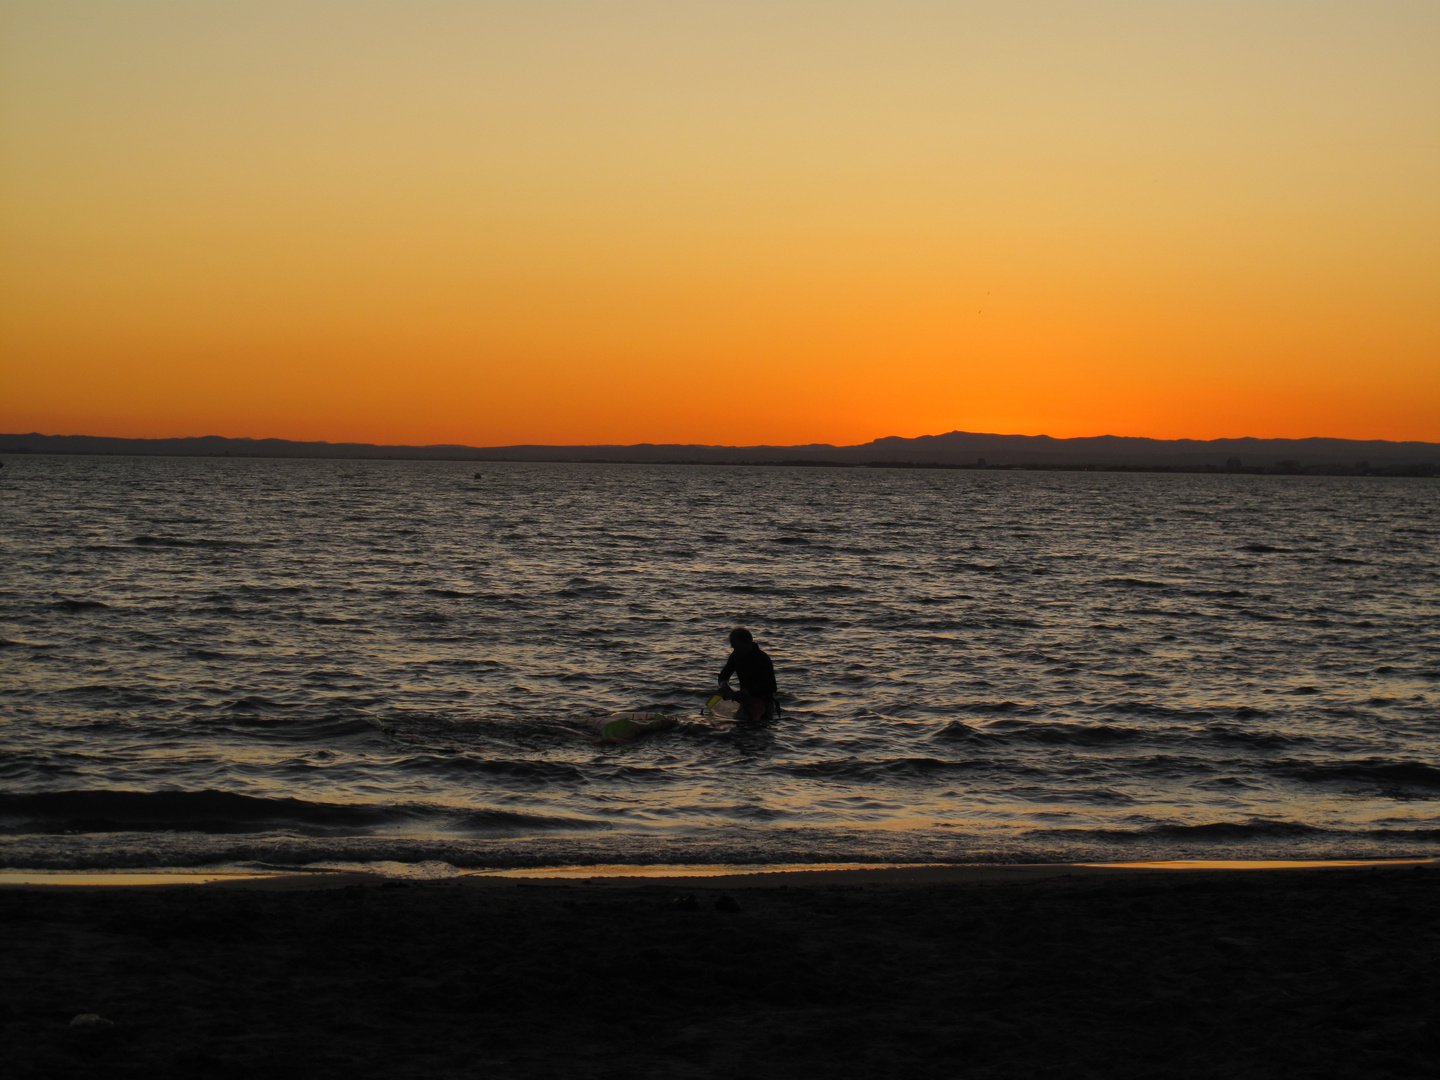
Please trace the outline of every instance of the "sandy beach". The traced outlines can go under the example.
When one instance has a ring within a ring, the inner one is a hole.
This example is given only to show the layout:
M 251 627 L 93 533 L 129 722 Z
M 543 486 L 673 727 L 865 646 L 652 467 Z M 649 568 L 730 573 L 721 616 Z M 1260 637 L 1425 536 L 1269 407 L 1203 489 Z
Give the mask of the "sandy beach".
M 691 1077 L 896 1076 L 1294 1077 L 1431 1076 L 1440 1050 L 1434 1018 L 1440 998 L 1440 871 L 1432 864 L 1365 868 L 1173 871 L 1049 866 L 791 873 L 712 878 L 535 880 L 471 877 L 415 885 L 356 875 L 309 875 L 172 887 L 0 887 L 5 933 L 3 1022 L 9 1076 L 250 1077 L 283 1070 L 330 1077 Z M 101 1016 L 100 1026 L 70 1026 L 81 1013 Z

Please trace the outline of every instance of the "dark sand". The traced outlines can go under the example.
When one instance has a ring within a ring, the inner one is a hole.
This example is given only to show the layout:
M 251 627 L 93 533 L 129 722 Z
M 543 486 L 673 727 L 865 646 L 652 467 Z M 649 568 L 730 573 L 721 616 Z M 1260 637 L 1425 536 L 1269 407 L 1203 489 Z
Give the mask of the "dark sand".
M 1436 1077 L 1440 1065 L 1440 868 L 1424 867 L 1249 871 L 1103 871 L 1078 868 L 779 876 L 688 881 L 522 882 L 472 878 L 412 886 L 346 876 L 171 887 L 0 888 L 3 1063 L 8 1077 L 209 1077 L 838 1077 Z M 114 1027 L 69 1028 L 77 1013 L 99 1013 Z

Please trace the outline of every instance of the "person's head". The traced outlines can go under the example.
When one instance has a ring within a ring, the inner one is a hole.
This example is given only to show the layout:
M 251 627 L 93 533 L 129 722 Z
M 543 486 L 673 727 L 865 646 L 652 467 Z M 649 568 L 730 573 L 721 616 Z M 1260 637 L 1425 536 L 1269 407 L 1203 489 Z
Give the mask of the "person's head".
M 735 651 L 746 652 L 753 644 L 753 635 L 745 628 L 734 628 L 729 635 L 729 642 Z

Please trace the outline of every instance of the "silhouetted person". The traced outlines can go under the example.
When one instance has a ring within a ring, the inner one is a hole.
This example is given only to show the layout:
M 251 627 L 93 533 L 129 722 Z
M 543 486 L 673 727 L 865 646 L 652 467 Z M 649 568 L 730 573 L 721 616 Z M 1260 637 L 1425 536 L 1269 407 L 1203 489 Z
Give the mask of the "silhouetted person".
M 735 628 L 729 635 L 732 652 L 719 674 L 719 692 L 725 699 L 737 701 L 740 707 L 736 718 L 756 721 L 773 718 L 777 711 L 775 697 L 777 689 L 773 665 L 770 657 L 756 645 L 750 632 L 742 628 Z M 729 680 L 733 674 L 738 677 L 740 689 L 736 692 L 729 687 Z

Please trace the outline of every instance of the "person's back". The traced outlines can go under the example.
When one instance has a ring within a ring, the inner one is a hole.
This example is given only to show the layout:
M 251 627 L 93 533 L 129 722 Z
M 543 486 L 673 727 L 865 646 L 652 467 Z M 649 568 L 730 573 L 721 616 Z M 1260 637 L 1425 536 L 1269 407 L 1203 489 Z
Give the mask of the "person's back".
M 720 693 L 726 698 L 737 700 L 741 707 L 740 715 L 757 721 L 775 714 L 777 685 L 771 658 L 755 643 L 750 631 L 737 627 L 728 635 L 733 650 L 719 674 Z M 740 692 L 731 691 L 727 683 L 732 675 L 739 678 Z

